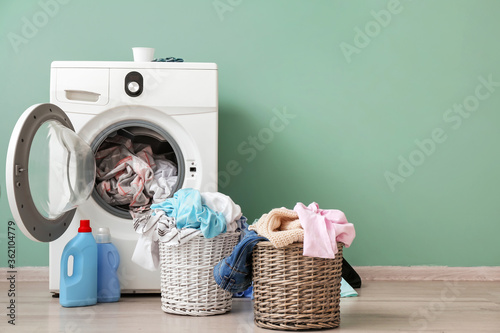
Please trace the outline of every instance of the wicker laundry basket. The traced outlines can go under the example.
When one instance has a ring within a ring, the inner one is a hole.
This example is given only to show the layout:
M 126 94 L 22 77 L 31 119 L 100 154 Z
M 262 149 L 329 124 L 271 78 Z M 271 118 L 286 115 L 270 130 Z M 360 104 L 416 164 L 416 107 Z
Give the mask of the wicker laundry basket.
M 303 256 L 303 243 L 294 243 L 282 248 L 276 248 L 269 242 L 260 242 L 254 247 L 253 256 L 254 318 L 256 326 L 269 329 L 288 330 L 321 329 L 338 327 L 340 323 L 340 289 L 342 269 L 342 255 L 343 243 L 337 243 L 338 251 L 334 259 L 326 259 Z
M 238 241 L 239 233 L 235 232 L 226 232 L 208 240 L 200 235 L 179 246 L 167 246 L 160 242 L 161 292 L 162 310 L 168 313 L 196 316 L 205 316 L 225 313 L 231 310 L 232 302 L 232 294 L 218 287 L 213 277 L 213 267 L 224 257 L 229 255 Z

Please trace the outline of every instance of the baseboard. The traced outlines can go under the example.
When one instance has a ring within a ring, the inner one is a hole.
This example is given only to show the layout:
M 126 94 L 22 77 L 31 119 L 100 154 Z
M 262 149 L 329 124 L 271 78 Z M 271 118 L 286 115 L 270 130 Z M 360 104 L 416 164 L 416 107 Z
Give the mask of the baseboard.
M 500 281 L 500 267 L 458 267 L 436 266 L 353 266 L 361 277 L 363 281 L 385 280 L 394 281 Z M 20 267 L 15 269 L 17 281 L 49 281 L 49 267 Z M 6 268 L 0 268 L 0 281 L 5 281 L 13 273 L 9 273 L 10 269 Z
M 355 266 L 354 268 L 364 281 L 371 281 L 378 280 L 401 281 L 500 281 L 500 267 L 496 266 L 492 267 L 458 267 L 436 266 Z
M 16 281 L 25 281 L 29 282 L 42 281 L 49 281 L 49 267 L 19 267 L 15 269 L 4 268 L 0 268 L 0 281 L 4 281 L 12 275 L 15 274 Z

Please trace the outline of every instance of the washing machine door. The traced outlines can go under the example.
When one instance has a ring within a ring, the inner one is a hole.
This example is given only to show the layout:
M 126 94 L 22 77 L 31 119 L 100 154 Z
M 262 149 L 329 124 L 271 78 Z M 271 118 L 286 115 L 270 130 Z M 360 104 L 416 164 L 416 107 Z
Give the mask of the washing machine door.
M 31 107 L 24 112 L 17 122 L 12 133 L 8 148 L 6 163 L 6 190 L 11 211 L 19 228 L 26 236 L 35 241 L 48 242 L 55 240 L 61 236 L 69 226 L 75 213 L 76 207 L 89 198 L 94 185 L 95 175 L 95 160 L 91 147 L 76 134 L 68 116 L 58 106 L 51 104 L 39 104 Z

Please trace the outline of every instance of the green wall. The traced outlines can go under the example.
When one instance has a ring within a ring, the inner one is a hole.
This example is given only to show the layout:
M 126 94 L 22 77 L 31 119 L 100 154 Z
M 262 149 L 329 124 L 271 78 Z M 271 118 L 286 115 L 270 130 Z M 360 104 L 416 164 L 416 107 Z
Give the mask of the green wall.
M 0 52 L 2 108 L 0 127 L 0 156 L 5 156 L 11 129 L 22 112 L 32 104 L 49 101 L 49 64 L 54 60 L 132 60 L 131 46 L 153 46 L 158 57 L 175 56 L 194 62 L 216 62 L 219 67 L 220 92 L 219 150 L 220 189 L 241 205 L 247 218 L 254 219 L 276 207 L 293 208 L 296 202 L 318 202 L 321 208 L 340 208 L 357 228 L 357 238 L 344 255 L 354 265 L 416 265 L 487 266 L 500 265 L 500 177 L 497 171 L 500 165 L 500 39 L 500 2 L 494 0 L 380 1 L 217 0 L 163 1 L 63 1 L 56 9 L 54 0 L 30 1 L 1 0 L 0 5 Z M 29 241 L 17 231 L 17 265 L 48 265 L 48 246 Z M 5 179 L 1 176 L 1 234 L 0 266 L 6 266 L 6 223 L 10 217 L 5 192 Z M 39 24 L 38 31 L 23 28 L 27 22 Z M 5 166 L 1 162 L 0 173 L 4 174 Z

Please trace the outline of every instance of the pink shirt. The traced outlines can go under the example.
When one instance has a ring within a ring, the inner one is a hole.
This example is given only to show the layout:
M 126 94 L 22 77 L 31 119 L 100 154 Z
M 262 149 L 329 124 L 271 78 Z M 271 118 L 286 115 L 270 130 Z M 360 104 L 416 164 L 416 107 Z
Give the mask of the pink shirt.
M 295 205 L 294 209 L 298 214 L 300 222 L 304 230 L 303 256 L 326 258 L 335 258 L 335 254 L 338 252 L 336 243 L 340 242 L 344 243 L 346 247 L 349 247 L 355 237 L 355 230 L 353 224 L 348 222 L 343 212 L 339 210 L 320 210 L 318 204 L 314 202 L 307 206 L 299 202 Z

